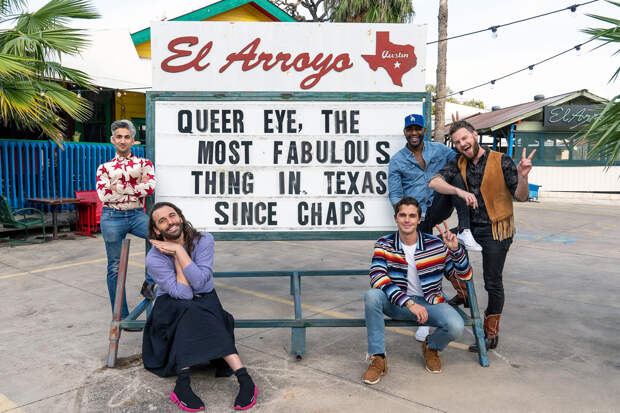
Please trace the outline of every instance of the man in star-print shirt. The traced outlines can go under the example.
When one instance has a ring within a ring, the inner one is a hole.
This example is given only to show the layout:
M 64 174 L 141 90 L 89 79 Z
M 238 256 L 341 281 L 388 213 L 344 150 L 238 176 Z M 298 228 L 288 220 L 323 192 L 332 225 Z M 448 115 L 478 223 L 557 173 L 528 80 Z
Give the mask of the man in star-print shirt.
M 107 272 L 107 282 L 112 309 L 114 305 L 118 272 L 122 243 L 128 233 L 147 239 L 148 233 L 148 216 L 143 212 L 145 197 L 154 193 L 155 179 L 153 164 L 150 160 L 138 157 L 132 154 L 131 150 L 135 142 L 136 129 L 131 121 L 125 120 L 119 120 L 112 123 L 111 128 L 112 132 L 111 141 L 116 150 L 116 156 L 111 160 L 98 166 L 96 179 L 98 195 L 103 204 L 100 223 L 101 230 L 105 243 L 108 261 Z M 154 282 L 147 273 L 141 294 L 149 299 L 153 299 Z M 128 315 L 127 300 L 123 296 L 122 312 L 121 316 L 124 318 Z

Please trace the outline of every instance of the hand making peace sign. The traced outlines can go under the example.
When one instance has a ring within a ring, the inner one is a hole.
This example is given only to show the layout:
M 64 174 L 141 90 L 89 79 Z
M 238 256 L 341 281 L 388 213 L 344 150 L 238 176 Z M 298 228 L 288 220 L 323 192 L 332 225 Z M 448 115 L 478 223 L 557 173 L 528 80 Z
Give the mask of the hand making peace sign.
M 531 170 L 533 165 L 531 160 L 536 151 L 536 149 L 528 156 L 526 158 L 526 148 L 524 147 L 523 149 L 522 158 L 518 165 L 517 166 L 517 170 L 520 176 L 526 178 L 527 176 Z
M 445 231 L 438 225 L 434 226 L 440 233 L 443 241 L 450 250 L 455 251 L 459 249 L 458 241 L 456 235 L 449 230 L 446 222 L 444 219 L 443 224 Z

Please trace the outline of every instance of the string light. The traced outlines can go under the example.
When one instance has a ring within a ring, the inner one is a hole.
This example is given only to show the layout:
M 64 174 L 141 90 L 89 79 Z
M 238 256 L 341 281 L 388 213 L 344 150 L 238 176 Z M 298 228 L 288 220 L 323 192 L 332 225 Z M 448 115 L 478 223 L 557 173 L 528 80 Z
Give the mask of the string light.
M 436 100 L 443 99 L 459 94 L 482 87 L 490 84 L 492 89 L 496 82 L 519 73 L 523 71 L 528 70 L 532 71 L 534 66 L 536 66 L 565 54 L 574 50 L 580 50 L 584 45 L 598 39 L 596 38 L 591 38 L 591 39 L 556 54 L 540 61 L 526 66 L 522 68 L 502 76 L 494 79 L 462 90 L 458 92 L 456 92 L 435 98 Z
M 487 28 L 474 31 L 440 39 L 433 41 L 427 43 L 427 45 L 437 43 L 454 39 L 467 36 L 484 32 L 488 30 L 491 31 L 492 38 L 497 38 L 497 32 L 499 28 L 535 19 L 563 11 L 570 10 L 572 16 L 576 16 L 576 11 L 578 7 L 590 4 L 600 0 L 592 0 L 582 3 L 576 4 L 560 9 L 522 19 L 516 20 L 508 23 L 492 26 Z
M 533 71 L 534 65 L 529 65 L 528 67 L 529 71 L 528 69 L 528 75 L 532 76 L 533 75 Z

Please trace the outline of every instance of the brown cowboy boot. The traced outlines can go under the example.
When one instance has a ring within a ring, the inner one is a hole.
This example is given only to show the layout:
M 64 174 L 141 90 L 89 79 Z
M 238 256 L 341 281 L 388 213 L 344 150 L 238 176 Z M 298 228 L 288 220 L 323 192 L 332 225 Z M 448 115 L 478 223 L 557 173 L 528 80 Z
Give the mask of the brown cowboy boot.
M 499 327 L 501 314 L 487 315 L 485 311 L 484 322 L 485 342 L 487 350 L 496 348 L 498 344 L 499 339 L 498 335 L 499 331 Z M 476 342 L 469 347 L 469 351 L 477 353 L 478 351 L 478 347 Z
M 457 293 L 453 298 L 448 301 L 449 305 L 456 307 L 460 305 L 464 305 L 465 309 L 470 307 L 468 296 L 466 282 L 461 280 L 454 276 L 449 279 Z

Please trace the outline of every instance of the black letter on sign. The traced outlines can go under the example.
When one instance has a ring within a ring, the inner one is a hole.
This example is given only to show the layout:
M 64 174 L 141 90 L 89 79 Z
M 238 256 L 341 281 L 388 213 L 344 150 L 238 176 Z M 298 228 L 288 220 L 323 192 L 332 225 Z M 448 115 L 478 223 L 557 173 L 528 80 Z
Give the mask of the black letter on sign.
M 383 150 L 383 147 L 388 148 L 389 148 L 389 142 L 381 141 L 376 143 L 376 149 L 382 156 L 383 154 L 383 158 L 378 157 L 376 158 L 376 162 L 380 164 L 388 164 L 389 162 L 390 157 L 388 153 Z
M 356 201 L 354 205 L 354 209 L 358 216 L 354 217 L 354 222 L 359 225 L 363 224 L 365 220 L 365 217 L 363 211 L 364 207 L 364 203 L 360 201 Z
M 195 177 L 195 194 L 199 194 L 199 186 L 200 188 L 199 181 L 199 176 L 200 178 L 203 174 L 203 172 L 201 171 L 191 171 L 191 175 Z
M 180 110 L 178 113 L 178 128 L 179 132 L 184 133 L 192 133 L 192 115 L 190 110 Z
M 201 140 L 199 141 L 198 156 L 198 163 L 201 164 L 206 163 L 211 164 L 213 160 L 213 141 L 206 142 Z
M 228 203 L 226 202 L 216 202 L 215 207 L 216 213 L 220 214 L 221 218 L 217 217 L 215 219 L 215 223 L 218 225 L 226 225 L 228 222 L 228 216 L 224 210 L 228 208 Z
M 308 223 L 308 217 L 306 213 L 308 209 L 308 204 L 305 202 L 300 202 L 298 205 L 298 221 L 299 225 L 307 225 Z
M 387 173 L 384 171 L 379 171 L 376 176 L 377 182 L 379 186 L 376 188 L 377 194 L 381 195 L 386 193 L 387 191 L 387 186 L 385 181 L 387 180 Z

